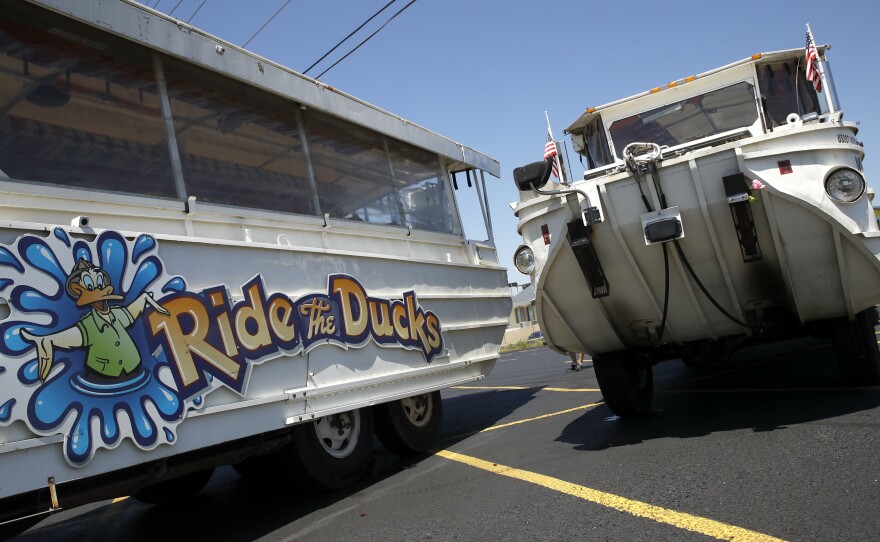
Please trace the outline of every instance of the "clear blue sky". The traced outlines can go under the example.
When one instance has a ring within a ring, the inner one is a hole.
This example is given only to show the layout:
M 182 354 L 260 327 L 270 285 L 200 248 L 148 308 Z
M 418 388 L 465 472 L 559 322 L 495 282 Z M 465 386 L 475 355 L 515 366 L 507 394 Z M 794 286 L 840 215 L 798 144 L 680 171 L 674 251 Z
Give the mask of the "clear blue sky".
M 547 126 L 544 114 L 547 110 L 555 137 L 586 109 L 763 52 L 804 47 L 805 23 L 811 25 L 817 43 L 834 46 L 828 53 L 845 119 L 861 122 L 859 136 L 866 148 L 865 173 L 880 202 L 880 157 L 871 156 L 880 137 L 880 112 L 870 97 L 880 95 L 880 62 L 876 59 L 880 35 L 880 9 L 876 0 L 799 1 L 771 0 L 641 2 L 572 0 L 417 0 L 369 41 L 319 80 L 490 156 L 501 163 L 502 178 L 487 177 L 496 242 L 511 281 L 529 281 L 512 267 L 512 253 L 521 242 L 509 203 L 519 199 L 511 177 L 513 168 L 542 158 Z M 301 72 L 388 2 L 384 0 L 292 0 L 246 47 L 254 53 Z M 235 45 L 245 44 L 287 0 L 190 0 L 143 0 L 145 4 L 183 20 Z M 398 0 L 307 75 L 317 76 L 410 1 Z M 461 190 L 457 194 L 470 238 L 486 238 L 474 192 Z M 572 156 L 574 177 L 582 175 L 582 167 Z

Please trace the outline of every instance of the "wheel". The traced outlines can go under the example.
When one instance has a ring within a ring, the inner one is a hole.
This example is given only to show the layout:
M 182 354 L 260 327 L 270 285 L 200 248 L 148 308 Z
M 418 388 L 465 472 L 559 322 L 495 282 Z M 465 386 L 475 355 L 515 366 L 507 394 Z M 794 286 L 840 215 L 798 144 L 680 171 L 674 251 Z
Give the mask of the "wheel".
M 214 469 L 210 468 L 160 482 L 141 489 L 132 496 L 143 503 L 162 505 L 179 503 L 196 495 L 205 487 L 213 473 Z
M 623 351 L 593 356 L 593 366 L 596 377 L 606 403 L 615 415 L 622 417 L 629 417 L 645 415 L 650 412 L 653 396 L 653 372 L 650 362 L 635 359 L 630 352 Z
M 880 349 L 878 345 L 875 327 L 878 323 L 878 312 L 876 308 L 871 308 L 856 314 L 854 321 L 850 321 L 846 318 L 840 318 L 833 321 L 832 329 L 833 333 L 832 337 L 835 348 L 838 366 L 843 380 L 850 385 L 875 385 L 880 384 Z
M 374 430 L 374 421 L 372 408 L 365 408 L 323 417 L 311 422 L 301 424 L 294 427 L 292 433 L 292 441 L 279 450 L 279 457 L 282 468 L 298 482 L 305 486 L 317 489 L 332 490 L 348 486 L 360 479 L 366 470 L 370 460 Z
M 439 433 L 442 421 L 442 402 L 439 390 L 432 392 L 374 406 L 376 421 L 376 433 L 384 447 L 391 452 L 403 455 L 408 455 L 425 452 L 433 446 Z

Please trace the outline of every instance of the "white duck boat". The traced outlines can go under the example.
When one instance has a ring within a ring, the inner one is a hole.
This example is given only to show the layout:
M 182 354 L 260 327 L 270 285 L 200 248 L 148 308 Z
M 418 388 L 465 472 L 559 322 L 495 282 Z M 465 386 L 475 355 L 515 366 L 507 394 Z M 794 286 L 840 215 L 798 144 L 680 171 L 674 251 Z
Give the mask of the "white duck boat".
M 0 0 L 0 386 L 0 522 L 129 494 L 150 502 L 172 501 L 198 492 L 215 466 L 233 463 L 243 472 L 268 467 L 321 487 L 338 488 L 357 480 L 369 464 L 375 433 L 392 452 L 409 453 L 427 450 L 437 437 L 442 417 L 441 389 L 484 378 L 495 364 L 511 307 L 505 267 L 499 264 L 493 241 L 484 173 L 499 176 L 498 161 L 325 84 L 292 71 L 134 1 Z M 471 242 L 464 233 L 456 197 L 478 197 L 489 239 Z
M 571 183 L 549 182 L 550 161 L 530 164 L 514 171 L 521 198 L 515 209 L 524 243 L 514 255 L 517 269 L 531 275 L 535 290 L 538 320 L 547 342 L 559 351 L 591 353 L 598 380 L 610 408 L 619 415 L 642 415 L 651 409 L 653 363 L 679 357 L 689 364 L 721 363 L 737 346 L 784 337 L 820 334 L 833 337 L 844 380 L 857 385 L 880 382 L 880 354 L 874 332 L 880 295 L 880 236 L 862 166 L 864 148 L 857 138 L 858 123 L 844 119 L 824 55 L 826 47 L 820 46 L 808 80 L 804 49 L 764 53 L 615 102 L 586 110 L 565 130 L 587 169 L 582 179 Z

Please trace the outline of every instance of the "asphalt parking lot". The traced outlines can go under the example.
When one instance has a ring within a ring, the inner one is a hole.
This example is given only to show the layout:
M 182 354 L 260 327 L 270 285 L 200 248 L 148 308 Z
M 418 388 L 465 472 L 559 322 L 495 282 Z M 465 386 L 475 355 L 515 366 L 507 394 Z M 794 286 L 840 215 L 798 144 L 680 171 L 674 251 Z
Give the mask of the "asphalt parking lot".
M 364 481 L 344 491 L 323 494 L 303 493 L 282 477 L 262 479 L 243 477 L 230 468 L 219 469 L 198 499 L 176 508 L 148 506 L 127 497 L 61 512 L 15 539 L 30 541 L 145 540 L 194 538 L 242 541 L 437 540 L 871 540 L 880 532 L 880 458 L 880 388 L 847 388 L 839 383 L 831 347 L 816 340 L 770 345 L 736 354 L 731 364 L 715 370 L 691 370 L 676 360 L 656 365 L 654 413 L 644 418 L 620 420 L 604 405 L 588 360 L 584 371 L 568 372 L 569 359 L 544 347 L 504 355 L 486 380 L 443 391 L 444 429 L 436 451 L 407 459 L 375 448 L 373 466 Z

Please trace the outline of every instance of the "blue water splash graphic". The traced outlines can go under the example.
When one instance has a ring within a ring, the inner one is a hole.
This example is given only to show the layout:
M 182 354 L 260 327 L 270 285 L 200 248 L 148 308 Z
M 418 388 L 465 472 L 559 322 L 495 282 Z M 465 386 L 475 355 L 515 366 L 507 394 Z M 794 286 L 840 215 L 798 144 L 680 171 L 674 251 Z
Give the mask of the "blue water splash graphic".
M 71 241 L 66 231 L 60 228 L 55 228 L 53 231 L 53 235 L 64 243 L 66 247 L 71 247 Z
M 0 406 L 0 422 L 5 423 L 9 421 L 11 417 L 12 409 L 16 402 L 16 399 L 10 399 Z
M 3 247 L 0 247 L 0 266 L 6 266 L 11 267 L 22 273 L 24 272 L 24 267 L 14 255 L 7 249 Z
M 185 407 L 177 391 L 159 379 L 159 371 L 168 364 L 162 351 L 155 356 L 149 351 L 148 324 L 141 315 L 128 330 L 140 357 L 140 364 L 132 373 L 116 378 L 96 378 L 86 367 L 88 347 L 55 350 L 48 378 L 42 383 L 34 343 L 20 335 L 23 330 L 37 336 L 45 336 L 73 328 L 80 319 L 92 311 L 91 306 L 79 307 L 65 288 L 68 273 L 80 258 L 95 263 L 108 274 L 114 293 L 124 297 L 117 305 L 128 305 L 146 292 L 155 292 L 180 291 L 186 288 L 183 278 L 164 275 L 164 266 L 157 254 L 158 246 L 154 238 L 142 234 L 132 244 L 115 231 L 102 232 L 92 243 L 82 240 L 72 241 L 63 230 L 56 228 L 48 238 L 25 235 L 9 248 L 0 247 L 0 290 L 14 285 L 8 298 L 11 314 L 0 326 L 3 342 L 0 346 L 0 354 L 18 359 L 19 369 L 10 373 L 0 366 L 0 378 L 14 378 L 30 395 L 22 399 L 24 409 L 15 414 L 38 433 L 46 435 L 66 433 L 64 456 L 74 466 L 86 465 L 99 447 L 114 448 L 123 438 L 130 438 L 140 447 L 146 449 L 175 441 L 176 426 L 184 419 Z M 14 418 L 16 399 L 0 398 L 0 422 L 7 423 Z
M 186 290 L 186 285 L 184 280 L 180 277 L 176 277 L 166 283 L 161 289 L 162 293 L 181 292 Z
M 156 247 L 156 241 L 152 236 L 144 235 L 140 235 L 135 242 L 134 248 L 132 251 L 132 256 L 131 263 L 135 263 L 146 253 Z

